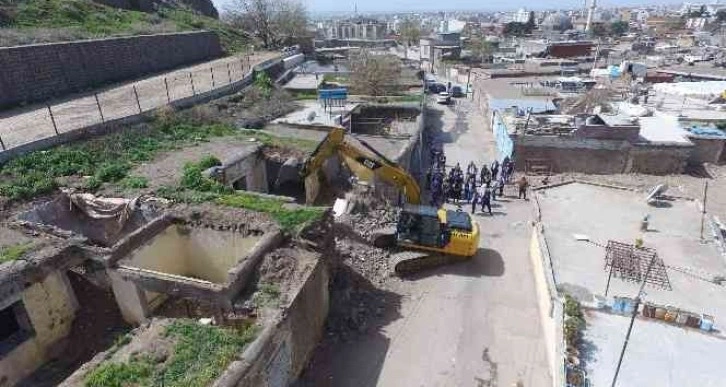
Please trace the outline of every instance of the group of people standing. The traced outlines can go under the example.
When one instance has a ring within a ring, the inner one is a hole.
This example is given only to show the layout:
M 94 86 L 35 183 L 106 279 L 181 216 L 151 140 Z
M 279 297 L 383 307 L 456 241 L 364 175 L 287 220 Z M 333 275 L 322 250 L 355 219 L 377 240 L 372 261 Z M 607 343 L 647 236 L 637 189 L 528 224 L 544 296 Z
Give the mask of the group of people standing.
M 427 188 L 431 193 L 431 205 L 438 207 L 447 202 L 452 202 L 458 205 L 462 202 L 471 203 L 472 214 L 476 212 L 477 205 L 480 205 L 481 211 L 486 211 L 491 215 L 491 203 L 496 200 L 497 196 L 503 196 L 505 184 L 510 184 L 514 176 L 515 165 L 513 160 L 509 157 L 505 157 L 501 164 L 497 159 L 490 165 L 485 164 L 478 168 L 474 162 L 470 162 L 464 171 L 458 163 L 446 173 L 446 157 L 441 150 L 432 149 L 432 165 L 427 174 Z M 528 184 L 526 177 L 522 176 L 517 182 L 520 198 L 526 199 Z

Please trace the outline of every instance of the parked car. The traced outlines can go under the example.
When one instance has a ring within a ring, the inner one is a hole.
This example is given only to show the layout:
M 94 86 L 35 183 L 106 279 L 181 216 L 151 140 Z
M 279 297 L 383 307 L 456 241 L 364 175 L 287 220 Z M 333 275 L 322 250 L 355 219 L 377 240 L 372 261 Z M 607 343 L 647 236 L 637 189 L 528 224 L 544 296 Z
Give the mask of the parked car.
M 429 85 L 428 86 L 428 90 L 430 93 L 437 94 L 442 92 L 446 92 L 446 87 L 444 84 L 440 83 L 433 83 Z
M 436 101 L 439 104 L 449 104 L 451 101 L 451 96 L 449 93 L 444 91 L 437 94 Z
M 451 89 L 451 95 L 456 98 L 465 97 L 465 93 L 462 87 L 457 85 L 453 85 Z

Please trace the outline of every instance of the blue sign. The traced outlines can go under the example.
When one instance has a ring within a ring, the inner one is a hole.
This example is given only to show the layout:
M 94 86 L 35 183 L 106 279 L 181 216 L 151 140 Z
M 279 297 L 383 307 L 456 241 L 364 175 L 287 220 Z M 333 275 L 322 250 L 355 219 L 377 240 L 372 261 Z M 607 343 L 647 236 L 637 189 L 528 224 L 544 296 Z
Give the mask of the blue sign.
M 322 89 L 318 90 L 319 99 L 338 100 L 343 100 L 347 99 L 348 95 L 348 88 L 336 88 L 334 89 Z

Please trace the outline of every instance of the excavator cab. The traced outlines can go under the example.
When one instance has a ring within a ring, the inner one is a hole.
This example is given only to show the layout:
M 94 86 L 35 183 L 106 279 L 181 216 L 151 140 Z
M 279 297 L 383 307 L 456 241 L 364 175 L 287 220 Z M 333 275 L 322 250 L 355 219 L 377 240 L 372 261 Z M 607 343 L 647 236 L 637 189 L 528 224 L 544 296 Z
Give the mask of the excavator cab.
M 408 204 L 404 206 L 399 215 L 396 238 L 399 245 L 467 257 L 473 256 L 478 248 L 479 234 L 478 226 L 468 213 L 458 210 L 449 210 L 428 206 Z

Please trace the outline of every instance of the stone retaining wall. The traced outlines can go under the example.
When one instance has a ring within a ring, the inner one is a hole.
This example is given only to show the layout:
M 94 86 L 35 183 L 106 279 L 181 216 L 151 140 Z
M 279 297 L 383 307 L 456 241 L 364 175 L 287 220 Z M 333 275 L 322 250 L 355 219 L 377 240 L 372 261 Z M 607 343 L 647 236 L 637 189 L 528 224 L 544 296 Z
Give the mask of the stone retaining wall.
M 223 54 L 218 36 L 212 32 L 198 32 L 163 34 L 32 45 L 0 48 L 0 109 L 26 103 L 45 100 L 83 91 L 113 82 L 121 81 L 194 63 L 219 57 Z

